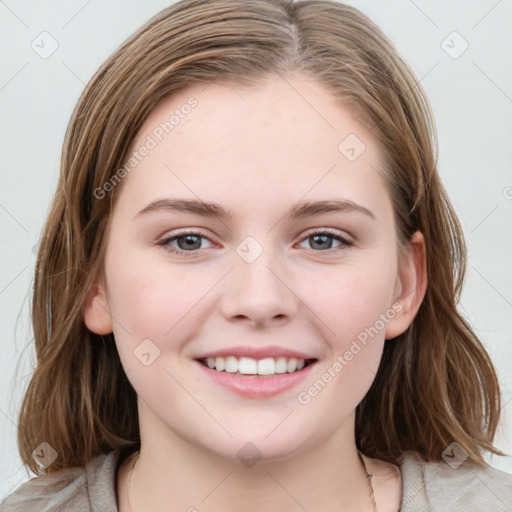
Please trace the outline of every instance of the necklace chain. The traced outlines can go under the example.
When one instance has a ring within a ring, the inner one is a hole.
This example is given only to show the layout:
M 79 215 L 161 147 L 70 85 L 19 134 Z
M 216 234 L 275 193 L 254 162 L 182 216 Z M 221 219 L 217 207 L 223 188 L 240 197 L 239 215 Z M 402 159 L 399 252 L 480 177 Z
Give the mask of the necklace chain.
M 364 459 L 363 460 L 364 455 L 358 450 L 358 454 L 364 468 L 364 470 L 367 476 L 367 481 L 372 508 L 372 512 L 377 512 L 377 506 L 374 493 L 372 482 L 372 478 L 374 475 L 369 473 L 366 465 Z
M 370 499 L 371 500 L 372 512 L 377 512 L 377 508 L 372 482 L 371 482 L 373 475 L 369 473 L 362 454 L 358 450 L 358 455 L 360 460 L 363 465 L 365 473 L 366 473 Z M 132 473 L 135 465 L 140 455 L 140 450 L 134 453 L 135 457 L 130 469 L 128 479 L 127 493 L 127 497 L 128 511 L 133 512 L 131 506 L 129 498 L 129 495 Z

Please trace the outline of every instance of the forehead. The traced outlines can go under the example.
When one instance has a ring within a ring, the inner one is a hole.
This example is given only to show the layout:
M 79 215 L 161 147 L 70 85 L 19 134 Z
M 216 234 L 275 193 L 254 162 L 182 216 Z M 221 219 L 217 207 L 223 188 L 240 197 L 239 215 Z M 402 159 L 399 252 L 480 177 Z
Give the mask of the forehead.
M 236 206 L 238 197 L 240 206 L 248 206 L 247 200 L 285 201 L 285 196 L 294 202 L 303 197 L 310 199 L 325 199 L 325 195 L 341 197 L 349 193 L 350 199 L 365 203 L 381 203 L 386 191 L 381 177 L 382 161 L 376 141 L 369 131 L 350 109 L 346 108 L 320 84 L 308 78 L 272 76 L 259 86 L 243 87 L 223 83 L 197 84 L 162 100 L 145 121 L 132 146 L 132 152 L 145 153 L 136 163 L 123 185 L 127 189 L 122 195 L 133 204 L 156 199 L 166 195 L 202 198 Z
M 299 75 L 291 77 L 271 76 L 260 85 L 248 87 L 220 83 L 198 84 L 163 99 L 147 118 L 134 143 L 134 148 L 143 143 L 146 136 L 151 135 L 161 148 L 168 148 L 174 150 L 195 148 L 196 158 L 203 154 L 239 148 L 253 152 L 258 159 L 264 159 L 266 155 L 275 156 L 276 150 L 286 151 L 288 160 L 293 161 L 308 154 L 312 157 L 339 152 L 339 143 L 350 134 L 358 152 L 366 145 L 366 157 L 376 149 L 369 131 L 351 109 L 344 106 L 320 83 Z M 347 153 L 347 162 L 355 156 Z M 195 106 L 189 107 L 192 102 Z

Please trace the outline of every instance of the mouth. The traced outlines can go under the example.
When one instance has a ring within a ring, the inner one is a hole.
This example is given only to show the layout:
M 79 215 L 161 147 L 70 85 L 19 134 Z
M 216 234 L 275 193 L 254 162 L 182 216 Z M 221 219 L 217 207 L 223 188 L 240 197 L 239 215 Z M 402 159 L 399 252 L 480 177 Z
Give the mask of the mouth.
M 266 399 L 276 396 L 289 390 L 296 389 L 305 381 L 316 366 L 318 359 L 301 359 L 290 357 L 285 357 L 254 359 L 247 357 L 239 357 L 229 356 L 225 357 L 218 356 L 194 359 L 198 369 L 202 375 L 215 385 L 211 390 L 216 391 L 218 386 L 223 389 L 247 399 Z
M 226 357 L 218 356 L 216 357 L 207 357 L 196 359 L 202 365 L 212 371 L 231 375 L 239 377 L 252 378 L 265 378 L 282 376 L 288 374 L 295 374 L 303 372 L 310 366 L 316 362 L 317 358 L 303 359 L 292 357 L 268 357 L 260 359 L 256 359 L 248 357 L 242 357 L 228 356 Z

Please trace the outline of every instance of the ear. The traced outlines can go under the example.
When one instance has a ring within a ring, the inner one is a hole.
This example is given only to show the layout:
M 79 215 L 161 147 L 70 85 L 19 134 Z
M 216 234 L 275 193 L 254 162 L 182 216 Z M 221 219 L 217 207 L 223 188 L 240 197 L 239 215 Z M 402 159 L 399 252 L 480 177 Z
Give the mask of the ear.
M 395 294 L 392 307 L 396 314 L 389 322 L 386 327 L 385 334 L 385 339 L 391 339 L 396 337 L 405 332 L 413 320 L 417 313 L 425 295 L 427 287 L 426 256 L 426 251 L 424 237 L 420 231 L 416 231 L 409 242 L 403 260 L 401 268 L 398 269 L 398 274 L 395 289 Z
M 103 283 L 103 279 L 100 277 L 88 292 L 82 309 L 85 323 L 89 330 L 97 334 L 103 335 L 113 333 L 112 319 L 104 285 Z

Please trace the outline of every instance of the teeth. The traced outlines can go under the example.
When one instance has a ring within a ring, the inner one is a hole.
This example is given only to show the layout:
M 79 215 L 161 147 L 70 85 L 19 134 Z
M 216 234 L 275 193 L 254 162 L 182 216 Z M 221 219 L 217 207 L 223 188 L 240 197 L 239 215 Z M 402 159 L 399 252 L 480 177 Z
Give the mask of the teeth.
M 273 358 L 264 358 L 266 359 L 259 360 L 257 363 L 257 373 L 260 375 L 271 375 L 276 373 L 275 370 L 275 363 Z
M 278 357 L 280 358 L 267 358 L 259 360 L 247 357 L 242 357 L 239 359 L 233 356 L 226 357 L 209 357 L 203 360 L 209 368 L 218 371 L 225 371 L 229 373 L 237 373 L 251 375 L 269 375 L 289 373 L 301 370 L 305 365 L 305 359 Z
M 251 358 L 246 357 L 242 357 L 239 361 L 233 357 L 235 367 L 238 366 L 238 371 L 242 374 L 258 374 L 258 361 Z

